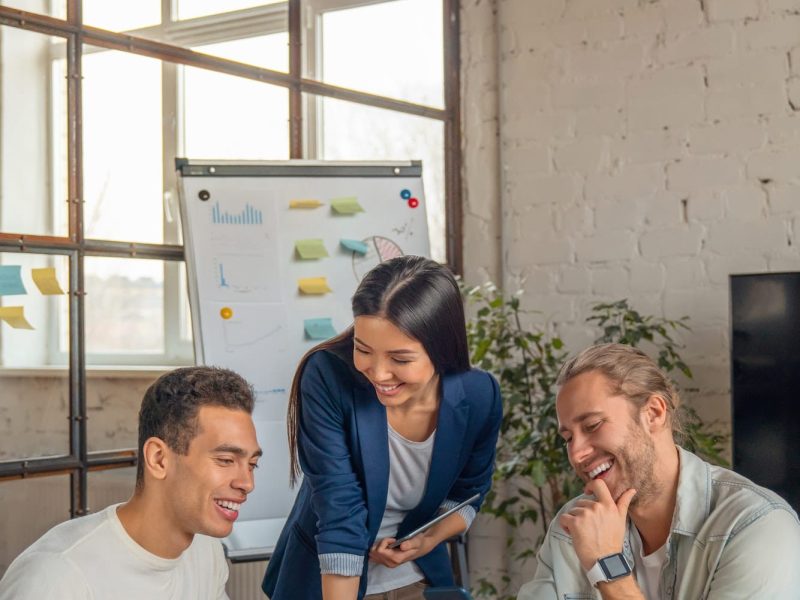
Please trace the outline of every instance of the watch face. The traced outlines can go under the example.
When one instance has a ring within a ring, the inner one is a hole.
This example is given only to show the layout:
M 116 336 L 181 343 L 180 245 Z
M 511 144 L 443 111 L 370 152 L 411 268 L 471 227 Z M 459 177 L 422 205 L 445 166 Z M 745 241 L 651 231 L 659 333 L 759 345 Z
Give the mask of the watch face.
M 630 574 L 631 570 L 624 558 L 623 554 L 616 554 L 600 559 L 599 562 L 607 578 L 611 580 Z

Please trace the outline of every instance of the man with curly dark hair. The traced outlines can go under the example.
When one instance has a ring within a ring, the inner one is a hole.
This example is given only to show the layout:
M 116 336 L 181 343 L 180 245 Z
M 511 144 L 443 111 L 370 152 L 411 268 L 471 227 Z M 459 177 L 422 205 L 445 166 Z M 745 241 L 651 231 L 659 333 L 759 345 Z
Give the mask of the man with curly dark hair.
M 149 598 L 205 600 L 228 599 L 225 591 L 228 569 L 219 539 L 230 534 L 239 509 L 254 485 L 253 471 L 261 454 L 253 422 L 254 393 L 248 382 L 226 368 L 202 367 L 180 368 L 163 375 L 146 391 L 139 414 L 139 456 L 135 491 L 127 503 L 110 506 L 98 513 L 60 524 L 39 539 L 12 563 L 0 584 L 0 600 L 87 599 L 114 598 L 119 600 Z

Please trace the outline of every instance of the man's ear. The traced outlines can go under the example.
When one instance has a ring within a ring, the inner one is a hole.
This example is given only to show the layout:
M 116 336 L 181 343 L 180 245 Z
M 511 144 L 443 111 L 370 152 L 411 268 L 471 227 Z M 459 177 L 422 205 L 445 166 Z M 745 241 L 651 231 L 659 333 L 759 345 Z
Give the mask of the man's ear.
M 145 473 L 151 477 L 158 480 L 162 480 L 166 478 L 171 458 L 171 451 L 166 443 L 158 437 L 151 437 L 144 442 L 141 460 L 143 460 Z
M 669 417 L 667 401 L 661 395 L 653 394 L 648 399 L 642 409 L 642 415 L 646 425 L 652 434 L 669 426 Z

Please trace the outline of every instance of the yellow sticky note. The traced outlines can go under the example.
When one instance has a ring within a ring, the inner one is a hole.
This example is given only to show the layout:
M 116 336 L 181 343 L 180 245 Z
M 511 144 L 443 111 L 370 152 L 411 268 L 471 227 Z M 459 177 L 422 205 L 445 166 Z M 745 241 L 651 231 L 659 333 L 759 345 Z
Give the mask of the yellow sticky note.
M 312 209 L 317 208 L 324 205 L 323 203 L 317 200 L 309 199 L 295 199 L 290 201 L 289 206 L 290 209 Z
M 26 319 L 24 315 L 24 306 L 10 306 L 8 307 L 0 307 L 0 319 L 8 324 L 12 327 L 18 329 L 35 329 Z
M 298 255 L 301 259 L 306 260 L 323 258 L 329 256 L 322 239 L 305 239 L 295 241 L 295 247 Z
M 56 272 L 54 267 L 50 267 L 46 268 L 35 268 L 31 270 L 32 278 L 34 282 L 42 294 L 47 295 L 59 295 L 64 294 L 56 278 Z
M 303 278 L 298 280 L 298 286 L 301 292 L 305 294 L 324 294 L 332 291 L 328 285 L 326 277 L 317 277 L 313 278 Z
M 363 208 L 359 203 L 356 197 L 345 197 L 331 200 L 331 206 L 336 213 L 343 214 L 354 214 L 358 212 L 364 212 Z

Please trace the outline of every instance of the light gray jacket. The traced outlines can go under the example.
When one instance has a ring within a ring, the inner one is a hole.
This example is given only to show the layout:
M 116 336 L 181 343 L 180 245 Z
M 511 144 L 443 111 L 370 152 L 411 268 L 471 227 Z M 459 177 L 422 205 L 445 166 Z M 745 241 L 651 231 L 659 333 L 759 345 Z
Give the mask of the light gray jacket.
M 661 573 L 661 598 L 647 600 L 717 600 L 738 598 L 777 599 L 800 599 L 800 523 L 797 515 L 785 501 L 774 493 L 729 470 L 705 462 L 693 454 L 680 448 L 680 471 L 676 507 L 667 547 L 667 562 Z M 538 566 L 534 579 L 522 586 L 517 600 L 558 600 L 601 599 L 600 593 L 590 585 L 573 549 L 571 537 L 557 524 L 559 515 L 574 505 L 578 498 L 569 502 L 553 520 L 538 555 Z M 629 519 L 623 551 L 631 565 L 633 561 L 630 538 L 632 524 Z

